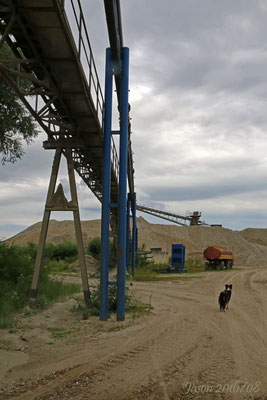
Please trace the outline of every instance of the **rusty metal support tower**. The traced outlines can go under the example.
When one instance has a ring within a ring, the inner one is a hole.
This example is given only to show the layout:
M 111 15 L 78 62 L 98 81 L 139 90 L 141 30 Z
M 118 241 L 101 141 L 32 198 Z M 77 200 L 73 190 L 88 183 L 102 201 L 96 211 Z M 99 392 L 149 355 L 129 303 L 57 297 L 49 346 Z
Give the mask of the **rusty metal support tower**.
M 30 306 L 33 307 L 38 293 L 38 286 L 42 264 L 50 216 L 52 211 L 72 211 L 73 213 L 79 261 L 81 273 L 85 305 L 89 308 L 90 300 L 90 295 L 84 251 L 80 219 L 77 193 L 75 179 L 73 162 L 70 149 L 64 149 L 65 157 L 66 155 L 71 198 L 70 202 L 65 197 L 63 188 L 60 183 L 55 193 L 55 190 L 61 157 L 63 150 L 58 148 L 55 153 L 51 174 L 45 207 L 41 229 L 40 237 L 38 246 L 30 295 Z
M 102 167 L 104 163 L 104 135 L 103 131 L 104 109 L 104 99 L 101 89 L 93 56 L 86 24 L 80 0 L 0 0 L 0 51 L 3 46 L 8 46 L 13 56 L 0 62 L 0 76 L 7 82 L 30 113 L 47 135 L 48 139 L 45 143 L 45 149 L 56 149 L 55 165 L 60 153 L 65 154 L 68 163 L 102 203 Z M 116 87 L 125 140 L 128 148 L 125 167 L 125 150 L 123 156 L 123 169 L 121 176 L 127 171 L 129 193 L 133 213 L 134 181 L 133 156 L 131 146 L 131 127 L 127 100 L 127 118 L 126 108 L 120 105 L 127 97 L 121 97 L 122 80 L 120 72 L 115 74 Z M 112 62 L 119 61 L 118 70 L 121 68 L 123 44 L 122 37 L 122 30 L 119 0 L 104 0 L 109 34 Z M 119 170 L 119 159 L 113 138 L 111 136 L 110 153 L 110 204 L 119 204 L 120 193 Z M 32 300 L 36 294 L 42 255 L 42 249 L 46 234 L 50 211 L 48 202 L 46 206 L 42 233 L 32 288 Z M 110 207 L 110 224 L 113 232 L 116 237 L 120 220 L 119 207 Z M 49 199 L 54 196 L 54 177 L 50 178 Z M 83 278 L 84 292 L 89 293 L 84 276 Z M 124 319 L 123 311 L 118 319 Z M 82 275 L 86 274 L 82 265 Z M 71 28 L 70 19 L 75 26 Z M 22 84 L 27 80 L 27 85 Z M 78 212 L 78 208 L 72 211 Z

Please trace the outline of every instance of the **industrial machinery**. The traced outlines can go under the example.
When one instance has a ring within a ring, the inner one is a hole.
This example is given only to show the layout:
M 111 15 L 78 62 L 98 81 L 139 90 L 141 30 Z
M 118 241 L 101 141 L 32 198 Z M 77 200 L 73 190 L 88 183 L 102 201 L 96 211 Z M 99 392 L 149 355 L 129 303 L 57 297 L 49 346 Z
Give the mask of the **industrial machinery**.
M 195 211 L 186 216 L 179 215 L 174 213 L 170 213 L 168 212 L 139 205 L 137 205 L 136 208 L 139 211 L 164 219 L 182 226 L 195 225 L 203 225 L 210 226 L 204 222 L 200 220 L 201 216 L 201 212 Z
M 234 257 L 233 252 L 225 248 L 217 246 L 209 246 L 204 250 L 203 255 L 206 261 L 205 262 L 205 270 L 214 269 L 229 269 L 233 267 L 234 259 Z

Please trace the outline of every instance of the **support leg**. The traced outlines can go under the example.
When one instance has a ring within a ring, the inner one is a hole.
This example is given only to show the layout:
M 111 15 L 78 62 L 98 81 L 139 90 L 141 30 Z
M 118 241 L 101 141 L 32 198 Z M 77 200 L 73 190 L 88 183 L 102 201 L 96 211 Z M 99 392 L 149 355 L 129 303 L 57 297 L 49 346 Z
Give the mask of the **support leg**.
M 126 219 L 127 197 L 127 167 L 128 145 L 128 92 L 129 70 L 129 48 L 122 48 L 122 62 L 121 85 L 120 114 L 120 154 L 119 177 L 119 221 L 118 244 L 118 256 L 117 301 L 117 320 L 122 322 L 125 318 L 125 283 L 126 261 Z
M 102 209 L 101 228 L 101 256 L 100 279 L 100 320 L 104 321 L 108 319 L 108 284 L 109 262 L 109 237 L 110 215 L 110 191 L 111 169 L 111 135 L 112 113 L 112 70 L 111 49 L 106 49 L 106 65 L 105 88 L 105 104 L 104 127 L 104 156 L 103 158 L 104 162 L 102 175 L 103 175 Z
M 83 244 L 81 227 L 79 211 L 78 203 L 78 199 L 75 180 L 74 169 L 73 163 L 70 150 L 66 150 L 66 154 L 68 169 L 69 181 L 70 185 L 71 197 L 72 202 L 77 206 L 77 209 L 73 211 L 75 230 L 78 251 L 78 255 L 81 272 L 82 282 L 84 297 L 85 304 L 88 309 L 90 306 L 90 294 L 87 273 Z
M 126 267 L 127 271 L 129 271 L 130 255 L 130 195 L 128 192 L 127 209 L 127 219 L 126 236 L 127 234 L 126 241 Z
M 133 276 L 135 272 L 136 256 L 136 251 L 137 237 L 136 230 L 137 232 L 136 225 L 136 194 L 135 192 L 133 197 L 132 212 L 132 220 L 133 218 L 132 227 L 132 274 Z
M 29 303 L 30 307 L 33 307 L 37 296 L 38 287 L 43 258 L 44 251 L 49 222 L 51 212 L 45 208 L 42 224 L 40 236 L 35 263 L 33 276 L 30 294 L 30 301 Z M 46 204 L 48 204 L 52 197 L 54 192 L 57 178 L 58 172 L 61 156 L 61 149 L 57 149 L 55 154 L 52 169 L 48 191 L 47 195 Z

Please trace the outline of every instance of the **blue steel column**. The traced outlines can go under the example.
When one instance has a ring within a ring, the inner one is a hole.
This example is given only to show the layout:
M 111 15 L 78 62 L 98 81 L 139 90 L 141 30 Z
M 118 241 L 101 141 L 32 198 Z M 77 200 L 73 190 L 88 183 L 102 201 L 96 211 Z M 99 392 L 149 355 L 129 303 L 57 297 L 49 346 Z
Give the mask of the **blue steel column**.
M 117 320 L 122 322 L 125 318 L 125 284 L 126 262 L 126 225 L 127 193 L 127 167 L 128 145 L 128 93 L 129 71 L 129 48 L 123 47 L 121 54 L 122 61 L 121 82 L 120 113 L 120 143 L 119 188 L 119 212 L 118 235 L 118 260 L 117 283 Z
M 112 68 L 111 51 L 109 47 L 106 51 L 106 61 L 105 84 L 105 102 L 104 125 L 104 155 L 103 159 L 102 186 L 102 207 L 101 230 L 101 256 L 100 279 L 100 320 L 108 320 L 108 284 L 109 262 L 109 236 L 110 214 L 110 192 L 111 170 L 111 135 L 112 113 Z
M 129 271 L 130 255 L 130 195 L 128 192 L 127 207 L 127 218 L 126 235 L 126 267 L 127 271 Z
M 137 244 L 136 238 L 137 240 L 136 233 L 137 229 L 136 228 L 136 194 L 135 192 L 133 196 L 132 213 L 132 220 L 133 218 L 132 227 L 132 274 L 133 276 L 135 272 L 136 256 L 136 242 Z

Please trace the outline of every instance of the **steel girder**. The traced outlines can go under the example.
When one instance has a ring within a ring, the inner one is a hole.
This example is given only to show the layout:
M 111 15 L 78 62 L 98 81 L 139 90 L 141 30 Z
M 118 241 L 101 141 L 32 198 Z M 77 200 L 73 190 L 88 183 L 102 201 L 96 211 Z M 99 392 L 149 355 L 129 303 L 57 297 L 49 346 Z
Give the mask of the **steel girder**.
M 75 169 L 83 180 L 101 202 L 102 196 L 102 159 L 103 137 L 102 128 L 104 105 L 104 101 L 99 82 L 81 6 L 79 0 L 71 1 L 72 5 L 78 3 L 74 13 L 79 33 L 77 43 L 75 43 L 62 2 L 55 0 L 43 0 L 36 2 L 28 0 L 0 0 L 0 29 L 1 37 L 0 48 L 6 43 L 12 51 L 14 58 L 1 61 L 0 66 L 0 74 L 9 84 L 26 107 L 48 136 L 48 141 L 44 147 L 49 148 L 71 148 Z M 112 193 L 112 201 L 116 202 L 118 194 L 118 173 L 119 163 L 114 141 L 112 141 L 112 165 L 111 169 Z M 81 57 L 86 58 L 89 72 L 86 78 L 81 61 Z M 29 89 L 25 90 L 22 83 L 26 80 L 30 83 Z M 61 40 L 55 43 L 55 28 Z M 62 78 L 62 74 L 69 79 L 65 85 Z M 35 26 L 37 20 L 40 26 Z M 72 75 L 75 79 L 71 83 Z

